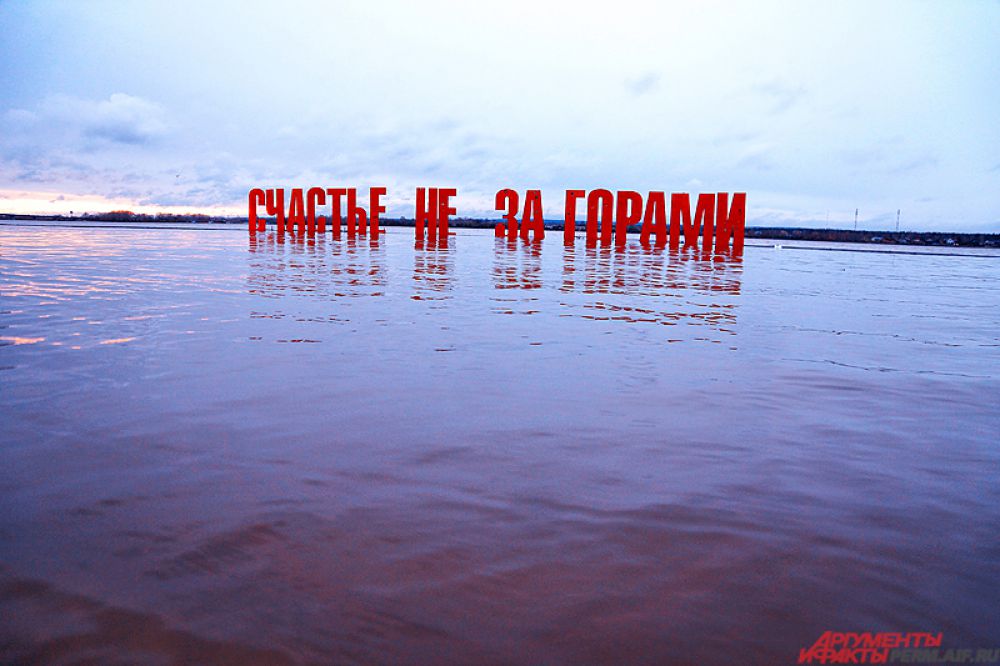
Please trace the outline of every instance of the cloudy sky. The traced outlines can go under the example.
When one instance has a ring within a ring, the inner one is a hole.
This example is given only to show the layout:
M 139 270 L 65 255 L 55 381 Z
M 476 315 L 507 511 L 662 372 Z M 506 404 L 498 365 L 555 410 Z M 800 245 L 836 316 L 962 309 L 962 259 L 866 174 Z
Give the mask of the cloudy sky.
M 387 185 L 390 214 L 411 214 L 414 186 L 457 186 L 460 215 L 493 217 L 493 194 L 502 187 L 543 188 L 546 217 L 561 217 L 564 188 L 748 192 L 748 224 L 851 227 L 856 207 L 868 228 L 892 228 L 899 208 L 904 228 L 1000 232 L 1000 2 L 881 2 L 599 3 L 329 3 L 171 2 L 7 2 L 0 3 L 0 212 L 52 212 L 111 209 L 243 212 L 250 187 Z

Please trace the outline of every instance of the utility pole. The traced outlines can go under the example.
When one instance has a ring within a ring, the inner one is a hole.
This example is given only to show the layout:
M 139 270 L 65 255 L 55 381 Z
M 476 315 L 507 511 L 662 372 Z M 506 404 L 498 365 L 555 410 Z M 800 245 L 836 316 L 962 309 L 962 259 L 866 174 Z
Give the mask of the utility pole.
M 899 225 L 900 213 L 900 209 L 897 209 L 896 229 L 896 233 L 900 232 L 899 231 Z
M 857 229 L 858 214 L 859 210 L 857 207 L 855 212 L 854 227 L 855 232 Z

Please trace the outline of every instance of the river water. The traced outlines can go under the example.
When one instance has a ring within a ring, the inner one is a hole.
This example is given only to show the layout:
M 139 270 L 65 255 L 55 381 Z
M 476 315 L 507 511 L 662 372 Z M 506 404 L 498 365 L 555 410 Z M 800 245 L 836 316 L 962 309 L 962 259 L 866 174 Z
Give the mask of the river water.
M 539 247 L 493 239 L 491 232 L 459 230 L 446 246 L 415 247 L 412 229 L 390 228 L 378 242 L 249 240 L 245 229 L 71 228 L 6 224 L 0 230 L 0 661 L 19 663 L 285 663 L 790 664 L 825 631 L 942 632 L 945 647 L 994 648 L 1000 641 L 1000 258 L 985 250 L 871 253 L 850 245 L 749 246 L 741 260 L 645 250 L 634 241 L 624 249 L 563 248 L 558 233 Z

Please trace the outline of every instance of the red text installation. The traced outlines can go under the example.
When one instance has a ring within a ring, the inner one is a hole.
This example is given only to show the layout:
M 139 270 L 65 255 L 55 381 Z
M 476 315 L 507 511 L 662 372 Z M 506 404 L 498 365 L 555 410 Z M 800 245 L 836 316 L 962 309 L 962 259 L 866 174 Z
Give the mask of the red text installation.
M 563 240 L 565 245 L 575 244 L 579 212 L 584 224 L 584 235 L 587 246 L 623 246 L 630 227 L 638 226 L 642 245 L 681 247 L 709 252 L 743 253 L 746 216 L 746 192 L 701 193 L 693 200 L 689 193 L 671 193 L 668 198 L 665 191 L 650 191 L 645 195 L 633 190 L 571 189 L 564 192 Z M 251 189 L 248 196 L 248 221 L 251 234 L 265 229 L 264 216 L 274 217 L 279 237 L 285 234 L 305 235 L 326 234 L 328 225 L 333 238 L 339 238 L 345 229 L 348 237 L 363 236 L 378 239 L 380 216 L 387 210 L 380 200 L 388 190 L 384 187 L 371 187 L 366 202 L 359 197 L 357 188 L 313 188 Z M 495 210 L 501 213 L 502 221 L 494 226 L 497 238 L 538 242 L 544 240 L 546 228 L 541 190 L 529 189 L 523 193 L 505 187 L 495 194 Z M 457 213 L 453 200 L 458 195 L 455 188 L 420 187 L 415 190 L 414 228 L 416 240 L 448 240 L 450 218 Z

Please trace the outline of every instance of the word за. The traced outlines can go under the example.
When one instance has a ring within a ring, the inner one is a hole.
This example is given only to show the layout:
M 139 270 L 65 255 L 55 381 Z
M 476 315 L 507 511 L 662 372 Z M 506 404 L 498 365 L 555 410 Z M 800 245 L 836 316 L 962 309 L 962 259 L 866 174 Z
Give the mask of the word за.
M 317 207 L 326 206 L 328 197 L 330 201 L 330 218 L 331 230 L 334 238 L 340 238 L 342 222 L 342 198 L 346 199 L 347 224 L 347 237 L 353 237 L 357 234 L 365 235 L 369 229 L 372 240 L 380 234 L 379 215 L 387 210 L 380 203 L 380 199 L 388 191 L 383 187 L 372 187 L 369 191 L 369 213 L 357 203 L 357 188 L 329 188 L 313 187 L 306 191 L 302 188 L 291 189 L 286 212 L 284 189 L 251 189 L 248 196 L 248 219 L 250 232 L 265 230 L 264 220 L 258 217 L 258 206 L 265 205 L 266 215 L 275 215 L 278 233 L 292 232 L 294 228 L 299 235 L 304 234 L 326 233 L 327 216 L 317 216 Z

